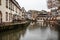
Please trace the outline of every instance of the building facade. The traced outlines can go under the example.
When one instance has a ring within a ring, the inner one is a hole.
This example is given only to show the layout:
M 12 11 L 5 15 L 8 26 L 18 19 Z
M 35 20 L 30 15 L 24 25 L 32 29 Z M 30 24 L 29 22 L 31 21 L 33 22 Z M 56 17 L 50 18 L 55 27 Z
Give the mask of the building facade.
M 51 8 L 55 8 L 60 6 L 60 2 L 57 0 L 48 0 L 47 3 L 49 10 Z
M 24 19 L 25 21 L 26 15 L 26 11 L 24 7 L 22 7 L 22 21 Z
M 31 16 L 31 20 L 35 20 L 39 13 L 39 11 L 35 10 L 30 10 L 28 11 L 32 14 L 30 14 Z
M 43 10 L 39 12 L 41 13 L 39 15 L 38 13 L 37 20 L 46 20 L 48 16 L 47 11 Z
M 22 14 L 21 8 L 16 0 L 0 0 L 0 23 L 5 22 L 12 22 L 14 18 L 15 19 L 20 19 L 20 18 Z
M 28 11 L 27 14 L 27 19 L 30 19 L 31 20 L 32 15 L 30 11 Z
M 59 19 L 60 21 L 60 2 L 57 0 L 48 0 L 47 2 L 49 10 L 50 8 L 51 10 L 51 14 L 53 15 L 50 15 L 54 18 L 52 19 Z

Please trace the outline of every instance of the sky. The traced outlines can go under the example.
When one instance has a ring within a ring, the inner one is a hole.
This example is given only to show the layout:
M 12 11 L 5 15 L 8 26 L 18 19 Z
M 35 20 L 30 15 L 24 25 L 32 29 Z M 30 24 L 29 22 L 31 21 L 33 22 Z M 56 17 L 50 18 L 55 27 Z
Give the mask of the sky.
M 24 7 L 26 11 L 31 10 L 40 10 L 38 11 L 43 10 L 47 10 L 48 12 L 47 4 L 47 0 L 16 0 L 22 8 L 23 7 Z

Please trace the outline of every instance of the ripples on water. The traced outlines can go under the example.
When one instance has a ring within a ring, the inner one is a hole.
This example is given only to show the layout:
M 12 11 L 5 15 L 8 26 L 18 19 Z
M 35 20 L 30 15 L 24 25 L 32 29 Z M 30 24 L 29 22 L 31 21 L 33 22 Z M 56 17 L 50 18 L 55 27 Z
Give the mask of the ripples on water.
M 32 25 L 29 25 L 28 28 L 19 29 L 8 31 L 10 32 L 4 32 L 1 34 L 0 35 L 0 40 L 58 40 L 58 32 L 54 30 L 51 30 L 50 26 L 52 26 L 48 24 L 41 22 L 43 23 L 38 23 L 40 24 L 36 23 Z

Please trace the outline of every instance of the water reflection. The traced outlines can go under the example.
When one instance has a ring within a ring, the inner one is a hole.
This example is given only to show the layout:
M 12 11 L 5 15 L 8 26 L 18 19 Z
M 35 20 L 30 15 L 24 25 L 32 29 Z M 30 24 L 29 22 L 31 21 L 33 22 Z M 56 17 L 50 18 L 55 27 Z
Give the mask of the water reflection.
M 26 28 L 22 29 L 18 28 L 20 29 L 11 30 L 3 32 L 0 33 L 0 40 L 18 40 L 22 37 L 20 36 L 24 36 L 26 31 Z
M 57 29 L 55 29 L 56 26 L 51 25 L 48 23 L 40 22 L 42 23 L 37 24 L 39 23 L 33 23 L 33 25 L 30 24 L 27 29 L 27 27 L 25 27 L 21 29 L 21 27 L 19 30 L 19 28 L 15 30 L 11 30 L 7 32 L 6 31 L 2 33 L 0 33 L 0 40 L 59 40 L 60 36 L 59 37 L 60 33 L 60 31 L 59 33 Z
M 58 32 L 53 30 L 51 30 L 49 25 L 43 23 L 42 25 L 38 24 L 33 25 L 28 27 L 27 31 L 24 37 L 21 38 L 21 40 L 58 40 Z M 39 25 L 40 25 L 40 26 L 39 27 Z M 43 28 L 44 27 L 46 28 Z

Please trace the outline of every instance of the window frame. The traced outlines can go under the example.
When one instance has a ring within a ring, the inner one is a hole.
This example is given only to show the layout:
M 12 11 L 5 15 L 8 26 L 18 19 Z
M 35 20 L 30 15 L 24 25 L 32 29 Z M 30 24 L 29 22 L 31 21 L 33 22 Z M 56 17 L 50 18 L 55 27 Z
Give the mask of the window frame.
M 6 12 L 6 21 L 8 21 L 8 12 Z

